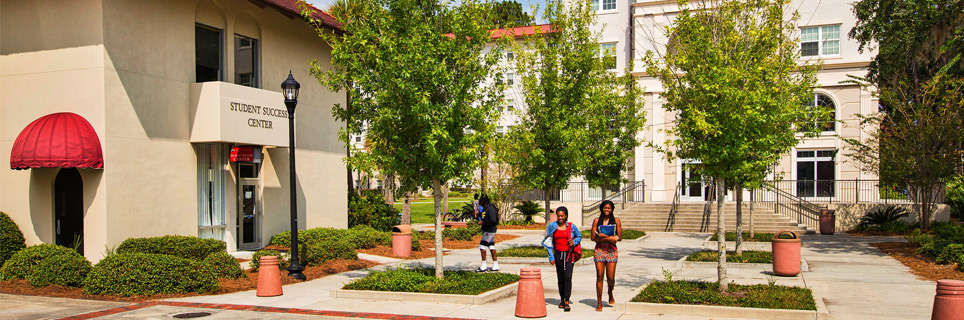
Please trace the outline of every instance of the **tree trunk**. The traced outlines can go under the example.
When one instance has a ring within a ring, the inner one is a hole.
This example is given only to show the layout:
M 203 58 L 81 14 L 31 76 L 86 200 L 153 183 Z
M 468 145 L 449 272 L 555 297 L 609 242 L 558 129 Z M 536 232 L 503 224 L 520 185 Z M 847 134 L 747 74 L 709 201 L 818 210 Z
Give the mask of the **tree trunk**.
M 737 185 L 735 189 L 736 193 L 736 226 L 735 231 L 736 235 L 735 252 L 738 255 L 742 255 L 742 207 L 743 189 L 741 185 Z
M 550 208 L 550 201 L 548 187 L 543 188 L 544 195 L 544 199 L 545 217 L 545 222 L 548 224 L 550 220 L 549 212 Z
M 385 202 L 390 205 L 395 205 L 395 196 L 394 198 L 395 190 L 395 181 L 394 174 L 386 174 L 383 185 L 384 186 L 383 190 L 383 194 Z
M 401 223 L 399 224 L 411 224 L 411 212 L 412 192 L 406 192 L 405 194 L 402 212 Z
M 751 197 L 749 205 L 749 237 L 754 239 L 755 235 L 754 226 L 753 222 L 754 206 L 754 195 L 752 191 L 751 193 Z
M 438 279 L 443 279 L 444 276 L 443 271 L 443 239 L 441 222 L 442 220 L 441 206 L 442 184 L 440 180 L 436 178 L 432 179 L 433 187 L 434 208 L 435 218 L 435 274 Z
M 350 133 L 351 111 L 351 92 L 346 90 L 346 108 L 348 112 L 348 117 L 346 120 L 346 129 Z M 350 193 L 355 192 L 352 169 L 351 165 L 346 165 L 347 174 L 348 190 Z M 346 159 L 351 159 L 351 143 L 349 142 L 345 144 L 346 148 Z M 349 134 L 349 140 L 350 142 L 351 137 Z M 348 87 L 351 88 L 351 86 Z
M 726 263 L 726 259 L 724 207 L 725 180 L 721 177 L 716 177 L 716 187 L 717 215 L 718 255 L 718 292 L 725 292 L 728 290 Z
M 448 213 L 449 211 L 449 182 L 446 182 L 442 187 L 443 192 L 442 197 L 443 195 L 443 209 L 442 213 Z

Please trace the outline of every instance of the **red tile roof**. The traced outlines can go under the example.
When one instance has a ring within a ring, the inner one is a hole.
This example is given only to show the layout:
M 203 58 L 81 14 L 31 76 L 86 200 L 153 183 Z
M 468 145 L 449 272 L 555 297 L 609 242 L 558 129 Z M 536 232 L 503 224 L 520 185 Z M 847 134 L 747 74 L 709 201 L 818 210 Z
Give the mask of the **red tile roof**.
M 502 29 L 496 29 L 490 30 L 491 38 L 496 39 L 508 36 L 521 37 L 537 34 L 537 29 L 542 33 L 549 33 L 553 32 L 552 28 L 550 24 L 541 24 L 539 25 L 535 25 L 518 27 Z
M 262 7 L 269 6 L 277 10 L 283 14 L 291 18 L 301 17 L 301 13 L 298 0 L 248 0 L 253 3 Z M 305 3 L 312 12 L 311 17 L 319 21 L 324 26 L 340 30 L 341 26 L 333 16 L 322 10 L 317 8 L 310 4 Z

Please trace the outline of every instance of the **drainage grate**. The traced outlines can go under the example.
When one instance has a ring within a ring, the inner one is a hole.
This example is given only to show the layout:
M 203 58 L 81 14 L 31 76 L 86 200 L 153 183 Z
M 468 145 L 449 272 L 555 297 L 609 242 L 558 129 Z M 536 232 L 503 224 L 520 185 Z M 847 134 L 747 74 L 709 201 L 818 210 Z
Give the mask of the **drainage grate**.
M 173 315 L 174 318 L 183 319 L 196 318 L 209 316 L 212 314 L 208 312 L 192 312 L 190 313 L 184 313 Z

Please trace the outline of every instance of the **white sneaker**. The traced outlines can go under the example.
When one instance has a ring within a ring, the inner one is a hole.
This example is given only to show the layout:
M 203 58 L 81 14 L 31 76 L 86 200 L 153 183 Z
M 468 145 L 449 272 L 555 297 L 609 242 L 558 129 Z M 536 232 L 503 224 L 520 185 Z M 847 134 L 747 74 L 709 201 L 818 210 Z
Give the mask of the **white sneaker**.
M 489 270 L 489 269 L 485 267 L 481 267 L 481 265 L 479 268 L 474 271 L 479 272 L 485 272 Z
M 500 270 L 498 264 L 496 264 L 498 263 L 494 264 L 493 268 L 489 270 L 496 272 L 498 272 Z

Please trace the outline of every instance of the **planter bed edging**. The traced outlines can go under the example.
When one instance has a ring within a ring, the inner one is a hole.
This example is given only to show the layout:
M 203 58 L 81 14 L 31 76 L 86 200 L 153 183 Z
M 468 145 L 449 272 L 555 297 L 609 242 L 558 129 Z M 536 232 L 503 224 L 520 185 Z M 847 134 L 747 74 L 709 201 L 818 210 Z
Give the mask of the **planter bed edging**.
M 518 282 L 517 282 L 477 295 L 438 294 L 383 291 L 350 290 L 340 289 L 331 290 L 330 297 L 335 298 L 365 299 L 374 300 L 407 301 L 430 302 L 455 303 L 460 304 L 481 305 L 517 294 L 518 286 Z
M 684 268 L 688 269 L 697 268 L 716 268 L 718 263 L 716 262 L 708 262 L 686 261 L 689 256 L 686 256 L 677 261 L 676 266 L 678 268 Z M 772 272 L 772 263 L 742 263 L 727 261 L 727 268 L 738 269 L 752 269 L 756 270 L 763 269 Z M 801 272 L 809 272 L 809 267 L 805 259 L 801 255 L 800 265 L 801 263 Z
M 743 241 L 743 251 L 772 251 L 772 246 L 771 242 L 753 242 Z M 712 249 L 716 249 L 718 246 L 718 242 L 716 241 L 705 240 L 703 243 L 703 247 Z M 735 249 L 736 245 L 736 241 L 726 241 L 725 246 L 731 249 Z
M 696 305 L 676 304 L 668 304 L 633 302 L 626 302 L 623 310 L 628 313 L 651 313 L 694 316 L 703 317 L 741 318 L 764 319 L 811 320 L 825 320 L 829 319 L 829 314 L 823 304 L 821 299 L 814 298 L 817 303 L 817 311 L 803 310 L 750 308 L 719 306 Z
M 617 247 L 621 245 L 621 244 L 629 246 L 635 246 L 641 243 L 650 237 L 650 233 L 645 235 L 639 238 L 631 240 L 624 240 L 617 242 Z M 595 243 L 591 240 L 587 238 L 584 237 L 585 242 L 584 240 L 582 244 L 585 249 L 587 244 L 591 243 L 593 244 L 590 248 L 594 247 Z

